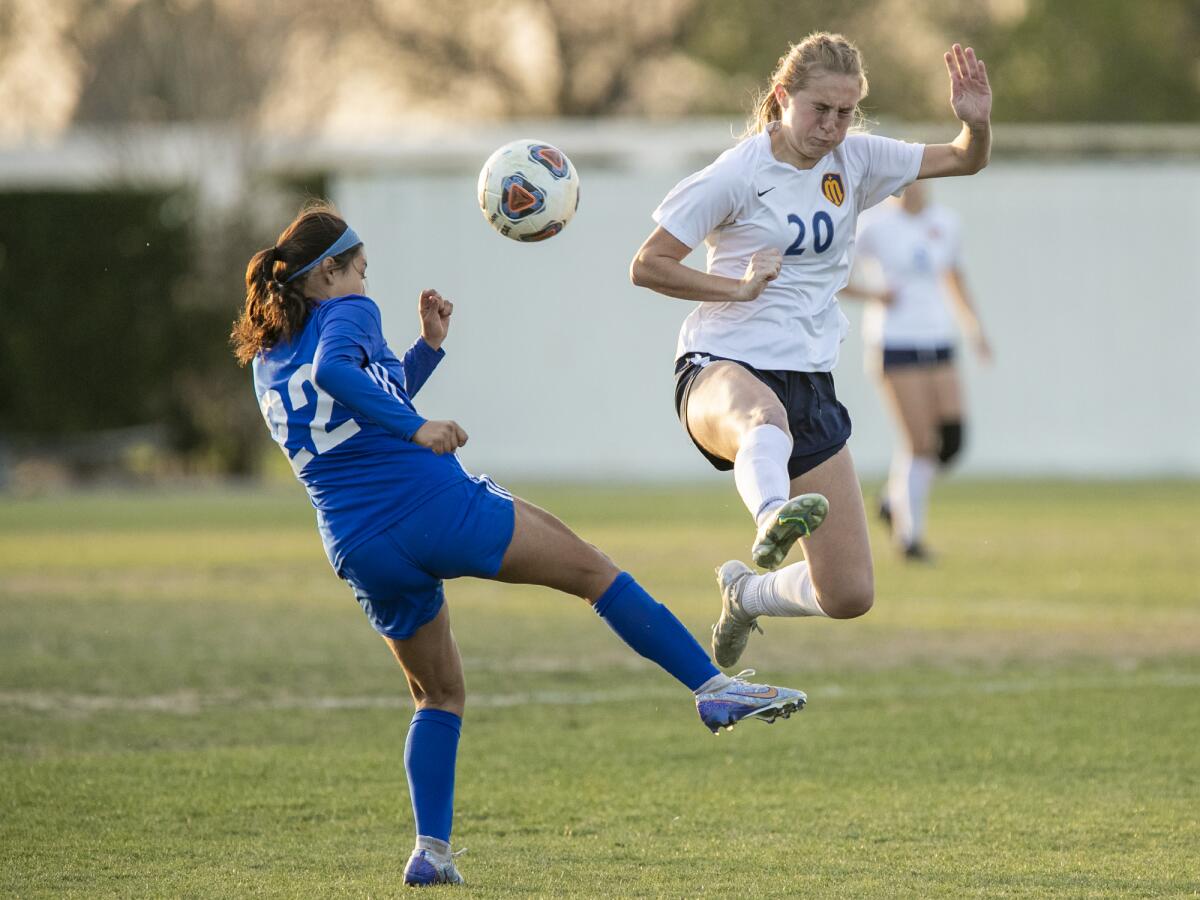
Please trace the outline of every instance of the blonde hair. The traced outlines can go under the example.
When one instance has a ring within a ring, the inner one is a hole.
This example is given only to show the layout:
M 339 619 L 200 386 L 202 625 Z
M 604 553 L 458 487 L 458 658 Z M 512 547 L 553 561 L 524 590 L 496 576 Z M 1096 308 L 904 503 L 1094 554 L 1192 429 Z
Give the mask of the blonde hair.
M 781 119 L 781 108 L 773 90 L 776 84 L 782 84 L 789 95 L 807 87 L 813 76 L 824 73 L 857 76 L 861 86 L 861 99 L 867 97 L 868 87 L 866 73 L 861 54 L 857 47 L 842 35 L 814 31 L 797 44 L 790 45 L 788 52 L 781 57 L 765 90 L 758 96 L 753 114 L 748 121 L 744 137 L 763 132 L 770 123 Z M 854 128 L 860 128 L 865 120 L 857 104 L 854 111 Z

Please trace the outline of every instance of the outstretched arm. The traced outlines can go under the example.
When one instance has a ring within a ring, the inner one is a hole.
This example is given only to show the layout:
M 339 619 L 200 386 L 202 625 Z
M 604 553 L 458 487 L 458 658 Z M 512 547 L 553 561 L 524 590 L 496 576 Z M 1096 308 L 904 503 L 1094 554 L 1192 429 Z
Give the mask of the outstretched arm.
M 991 135 L 990 117 L 992 97 L 985 66 L 982 60 L 977 59 L 972 48 L 963 49 L 958 43 L 944 57 L 950 78 L 952 107 L 963 127 L 958 137 L 950 144 L 931 144 L 926 146 L 917 179 L 975 174 L 986 166 L 990 157 Z
M 956 267 L 946 271 L 946 281 L 958 312 L 960 321 L 967 336 L 971 341 L 980 360 L 986 363 L 991 361 L 992 355 L 990 344 L 985 334 L 976 308 L 970 296 L 962 271 Z

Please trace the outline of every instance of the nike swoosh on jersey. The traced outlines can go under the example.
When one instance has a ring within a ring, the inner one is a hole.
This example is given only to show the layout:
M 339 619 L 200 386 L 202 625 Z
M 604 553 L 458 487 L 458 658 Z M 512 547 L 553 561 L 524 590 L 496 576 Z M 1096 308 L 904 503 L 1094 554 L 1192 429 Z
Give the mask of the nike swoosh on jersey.
M 773 186 L 763 190 L 757 192 L 757 196 L 761 197 L 767 193 L 775 189 L 775 187 Z

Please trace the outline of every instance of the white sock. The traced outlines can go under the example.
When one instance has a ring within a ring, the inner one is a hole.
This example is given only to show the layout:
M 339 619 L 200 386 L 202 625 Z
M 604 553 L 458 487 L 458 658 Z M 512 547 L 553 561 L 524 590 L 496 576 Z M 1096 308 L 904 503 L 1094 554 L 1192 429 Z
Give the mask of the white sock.
M 937 461 L 932 457 L 914 457 L 909 472 L 908 495 L 911 512 L 913 542 L 918 542 L 923 538 L 929 494 L 937 471 Z
M 742 609 L 751 616 L 797 617 L 810 616 L 828 617 L 818 600 L 807 562 L 798 562 L 777 571 L 751 577 L 740 598 Z
M 428 851 L 440 862 L 448 861 L 451 857 L 450 844 L 442 840 L 422 835 L 417 835 L 415 850 L 424 850 Z
M 894 540 L 903 547 L 911 543 L 913 530 L 912 515 L 909 503 L 909 474 L 913 458 L 908 452 L 897 450 L 894 454 L 889 472 L 887 493 L 892 519 L 892 532 Z
M 901 545 L 908 546 L 919 541 L 923 536 L 928 496 L 937 468 L 936 460 L 930 458 L 897 453 L 889 477 L 889 502 L 891 507 L 894 536 Z
M 721 690 L 734 680 L 731 677 L 723 673 L 718 673 L 701 685 L 693 692 L 696 696 Z
M 758 426 L 747 433 L 739 448 L 734 461 L 734 474 L 737 490 L 757 524 L 761 524 L 767 516 L 787 500 L 790 493 L 790 482 L 787 467 L 793 444 L 791 437 L 778 427 L 769 424 Z

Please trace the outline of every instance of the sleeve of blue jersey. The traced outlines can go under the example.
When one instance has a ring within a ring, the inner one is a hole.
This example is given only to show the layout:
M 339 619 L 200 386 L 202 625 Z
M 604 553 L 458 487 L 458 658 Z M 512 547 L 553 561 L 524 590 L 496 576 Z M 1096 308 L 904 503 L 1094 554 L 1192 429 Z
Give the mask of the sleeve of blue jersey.
M 406 352 L 401 363 L 405 371 L 407 389 L 410 397 L 415 396 L 428 379 L 445 355 L 445 351 L 440 348 L 435 350 L 425 340 L 420 336 Z
M 313 364 L 313 381 L 337 401 L 357 415 L 367 418 L 406 441 L 427 421 L 370 378 L 362 368 L 372 357 L 372 350 L 384 346 L 377 310 L 369 300 L 363 303 L 342 301 L 323 311 L 319 337 Z

